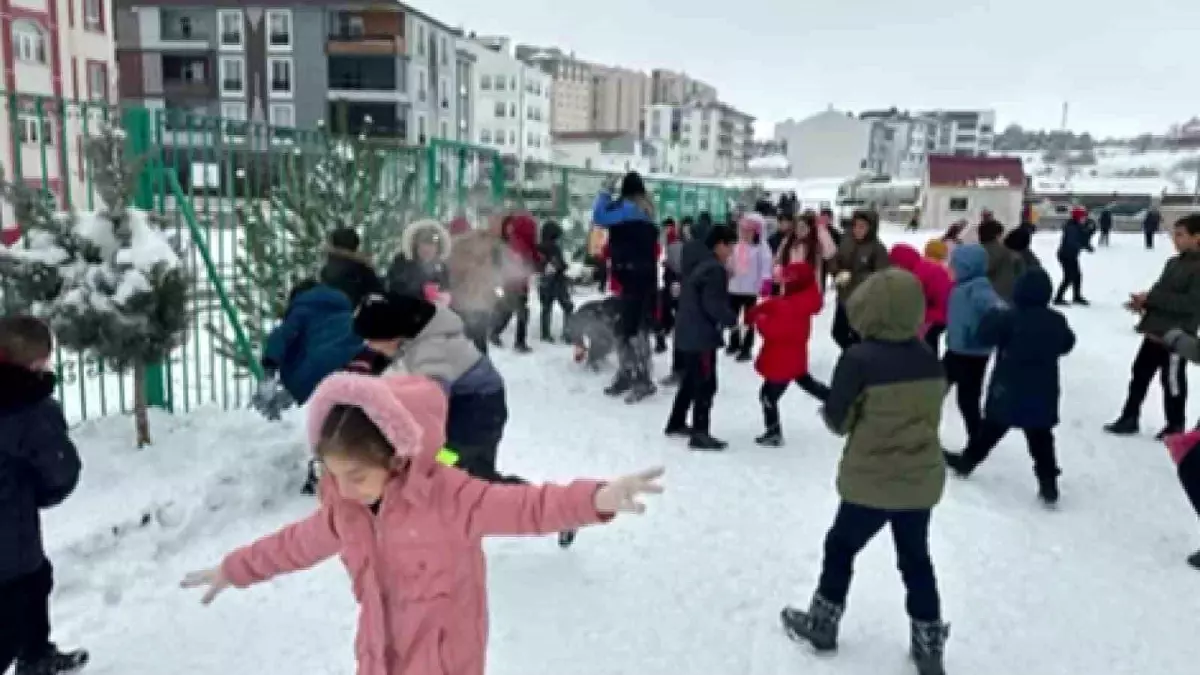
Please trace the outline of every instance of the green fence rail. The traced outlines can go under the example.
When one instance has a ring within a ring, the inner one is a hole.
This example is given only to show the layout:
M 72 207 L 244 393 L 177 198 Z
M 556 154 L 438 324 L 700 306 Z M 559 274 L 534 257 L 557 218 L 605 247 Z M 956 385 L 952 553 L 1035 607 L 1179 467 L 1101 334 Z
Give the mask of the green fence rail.
M 238 281 L 238 261 L 246 256 L 244 213 L 259 214 L 251 222 L 277 228 L 288 216 L 271 197 L 274 190 L 296 189 L 306 170 L 340 148 L 346 137 L 326 129 L 291 129 L 172 109 L 154 109 L 3 93 L 0 128 L 8 131 L 5 177 L 53 193 L 62 209 L 87 211 L 98 207 L 92 169 L 83 142 L 102 125 L 119 124 L 126 130 L 130 150 L 146 156 L 145 170 L 134 191 L 137 206 L 158 212 L 169 234 L 185 245 L 184 260 L 194 281 L 188 336 L 166 363 L 147 369 L 149 402 L 178 412 L 209 404 L 230 408 L 246 406 L 254 380 L 261 376 L 252 357 L 259 347 L 248 340 L 229 293 Z M 414 185 L 412 215 L 446 220 L 463 214 L 475 222 L 491 213 L 523 208 L 538 217 L 569 221 L 578 243 L 586 238 L 595 193 L 618 180 L 619 175 L 537 162 L 520 163 L 492 148 L 439 139 L 417 147 L 369 134 L 354 140 L 384 160 L 379 190 L 401 192 Z M 70 421 L 128 412 L 132 405 L 132 374 L 60 349 L 56 355 L 60 399 Z M 719 185 L 648 177 L 646 182 L 661 218 L 693 216 L 706 210 L 723 219 L 732 195 Z M 10 205 L 0 203 L 0 228 L 18 228 Z M 222 354 L 231 343 L 250 366 L 240 366 Z M 261 312 L 270 312 L 265 294 Z M 313 271 L 296 270 L 296 279 Z

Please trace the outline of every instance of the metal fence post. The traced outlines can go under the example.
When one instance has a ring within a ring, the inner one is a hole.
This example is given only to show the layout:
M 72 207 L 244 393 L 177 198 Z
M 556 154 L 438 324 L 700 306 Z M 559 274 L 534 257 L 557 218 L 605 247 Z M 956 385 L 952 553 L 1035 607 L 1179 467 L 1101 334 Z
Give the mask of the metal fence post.
M 134 186 L 133 205 L 137 208 L 148 212 L 154 210 L 155 204 L 154 171 L 158 170 L 158 162 L 149 157 L 154 145 L 152 129 L 152 114 L 150 110 L 142 107 L 130 107 L 125 109 L 122 121 L 123 128 L 126 134 L 126 151 L 129 157 L 143 160 Z M 168 395 L 166 385 L 167 369 L 163 362 L 145 363 L 144 372 L 144 386 L 148 405 L 171 410 L 173 407 Z
M 436 217 L 438 190 L 438 143 L 434 138 L 425 149 L 425 169 L 426 177 L 425 214 L 429 217 Z
M 506 188 L 506 174 L 502 156 L 498 153 L 493 153 L 492 158 L 492 195 L 493 205 L 503 207 Z

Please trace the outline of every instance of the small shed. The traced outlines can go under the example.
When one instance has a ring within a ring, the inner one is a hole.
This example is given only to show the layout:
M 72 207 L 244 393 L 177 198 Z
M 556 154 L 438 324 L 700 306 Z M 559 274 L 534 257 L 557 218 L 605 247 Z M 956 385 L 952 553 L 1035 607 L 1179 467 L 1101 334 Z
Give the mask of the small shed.
M 931 155 L 928 159 L 921 201 L 922 227 L 944 231 L 950 224 L 960 220 L 977 223 L 983 211 L 991 211 L 997 220 L 1009 227 L 1020 223 L 1026 179 L 1021 160 L 1015 157 L 985 157 L 950 155 Z

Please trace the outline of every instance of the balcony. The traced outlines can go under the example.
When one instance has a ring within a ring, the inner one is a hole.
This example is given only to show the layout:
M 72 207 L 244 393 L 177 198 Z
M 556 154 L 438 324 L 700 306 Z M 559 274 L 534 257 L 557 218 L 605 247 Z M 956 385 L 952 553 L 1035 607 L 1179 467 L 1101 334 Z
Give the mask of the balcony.
M 404 37 L 392 35 L 354 35 L 350 33 L 336 33 L 328 36 L 327 51 L 328 55 L 396 55 L 403 54 L 405 50 Z
M 374 91 L 401 92 L 406 89 L 405 79 L 397 64 L 397 59 L 392 56 L 330 56 L 328 60 L 328 89 L 332 91 Z
M 210 12 L 203 12 L 192 10 L 181 10 L 163 9 L 160 14 L 160 40 L 166 42 L 195 43 L 199 46 L 207 46 L 213 34 L 213 21 Z
M 404 14 L 396 11 L 333 11 L 329 16 L 327 42 L 327 53 L 331 55 L 399 55 L 405 52 L 404 27 Z

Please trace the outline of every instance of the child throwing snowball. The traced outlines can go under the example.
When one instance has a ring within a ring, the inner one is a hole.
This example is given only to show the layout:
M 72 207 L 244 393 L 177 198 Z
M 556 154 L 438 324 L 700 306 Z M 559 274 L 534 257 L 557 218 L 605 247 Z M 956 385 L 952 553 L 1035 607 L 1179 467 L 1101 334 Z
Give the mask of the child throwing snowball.
M 641 513 L 640 495 L 662 492 L 657 468 L 604 483 L 580 480 L 565 486 L 508 485 L 485 482 L 436 461 L 443 442 L 447 402 L 440 386 L 425 377 L 405 375 L 378 377 L 344 373 L 330 376 L 317 389 L 308 408 L 308 430 L 315 454 L 327 470 L 320 486 L 321 505 L 315 513 L 228 555 L 218 567 L 186 575 L 182 586 L 206 588 L 202 601 L 207 604 L 228 587 L 244 588 L 279 575 L 312 567 L 337 554 L 346 565 L 360 610 L 355 646 L 358 675 L 483 675 L 487 641 L 486 575 L 481 541 L 484 536 L 544 534 L 607 521 L 619 512 Z

